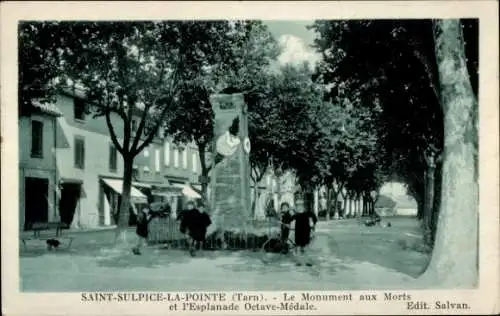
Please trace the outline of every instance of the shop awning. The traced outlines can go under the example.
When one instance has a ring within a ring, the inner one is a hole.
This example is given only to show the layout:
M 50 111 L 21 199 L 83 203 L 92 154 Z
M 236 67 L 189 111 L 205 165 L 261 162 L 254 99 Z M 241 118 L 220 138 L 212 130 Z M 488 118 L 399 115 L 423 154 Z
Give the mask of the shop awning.
M 122 194 L 123 181 L 122 180 L 112 179 L 102 179 L 104 183 L 105 183 L 117 193 Z M 131 187 L 131 201 L 135 203 L 146 203 L 147 201 L 147 197 L 137 189 L 132 186 Z
M 187 197 L 194 199 L 199 199 L 203 197 L 189 186 L 184 184 L 173 184 L 174 187 L 177 187 L 182 189 L 182 194 L 183 194 Z
M 134 182 L 136 181 L 132 182 L 132 185 L 139 188 L 144 188 L 151 189 L 152 185 L 150 184 L 139 182 Z
M 175 191 L 169 190 L 163 191 L 163 190 L 161 191 L 153 191 L 152 194 L 158 196 L 172 197 L 173 196 L 180 196 L 182 195 L 182 191 L 181 190 Z
M 180 188 L 175 186 L 167 185 L 169 186 L 159 185 L 154 185 L 153 187 L 152 194 L 157 196 L 172 197 L 182 196 L 182 188 Z

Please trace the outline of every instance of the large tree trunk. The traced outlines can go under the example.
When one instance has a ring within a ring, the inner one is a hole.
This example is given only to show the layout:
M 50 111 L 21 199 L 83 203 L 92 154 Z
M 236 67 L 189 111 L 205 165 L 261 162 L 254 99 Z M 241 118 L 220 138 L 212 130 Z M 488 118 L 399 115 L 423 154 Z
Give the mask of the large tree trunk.
M 361 194 L 358 194 L 357 199 L 357 208 L 358 216 L 361 217 L 362 217 L 362 205 L 363 199 Z
M 206 145 L 204 144 L 198 144 L 198 149 L 200 161 L 201 169 L 201 191 L 203 197 L 207 202 L 208 198 L 207 194 L 208 188 L 208 177 L 210 169 L 207 167 L 206 158 Z
M 357 193 L 354 197 L 354 213 L 356 217 L 360 217 L 359 208 L 359 196 Z
M 352 194 L 348 194 L 348 209 L 349 209 L 348 213 L 349 217 L 352 217 L 353 215 L 352 198 Z
M 130 201 L 132 182 L 132 177 L 133 163 L 134 159 L 129 157 L 123 157 L 124 164 L 123 183 L 121 198 L 119 209 L 117 225 L 116 232 L 116 237 L 115 241 L 117 245 L 122 244 L 120 245 L 127 244 L 127 237 L 126 233 L 129 226 L 129 216 L 131 204 Z
M 367 194 L 365 194 L 363 195 L 362 206 L 362 216 L 367 216 L 369 212 L 368 207 L 368 201 Z
M 422 222 L 424 230 L 424 239 L 426 244 L 431 245 L 431 225 L 433 210 L 434 201 L 435 181 L 435 166 L 432 162 L 427 168 L 426 177 L 425 175 L 426 180 L 425 189 L 425 198 L 423 220 Z
M 441 205 L 441 195 L 439 194 L 435 194 L 434 196 L 433 207 L 433 212 L 431 218 L 431 236 L 432 246 L 434 243 L 437 229 L 437 225 L 439 212 Z M 442 171 L 442 167 L 441 165 L 437 165 L 436 170 L 435 188 L 434 192 L 441 192 Z
M 424 216 L 425 204 L 425 199 L 421 196 L 418 194 L 417 193 L 414 197 L 417 204 L 417 219 L 419 220 L 423 220 Z
M 347 197 L 343 195 L 343 216 L 346 217 L 347 217 L 348 213 L 348 204 Z
M 441 104 L 444 115 L 444 157 L 442 175 L 441 205 L 434 249 L 430 263 L 421 278 L 425 283 L 430 282 L 445 288 L 472 287 L 477 285 L 478 273 L 477 261 L 478 253 L 478 197 L 476 144 L 477 140 L 477 125 L 476 121 L 477 101 L 473 93 L 468 74 L 466 64 L 462 31 L 458 20 L 440 20 L 434 22 L 436 53 L 441 89 Z
M 340 211 L 337 206 L 339 196 L 341 192 L 343 185 L 342 186 L 338 186 L 336 190 L 332 193 L 334 194 L 333 205 L 334 213 L 333 211 L 334 216 L 337 212 L 338 216 L 336 217 L 340 218 Z M 330 209 L 327 210 L 330 211 Z
M 326 212 L 326 220 L 329 221 L 330 219 L 330 212 L 332 205 L 332 192 L 333 194 L 332 184 L 328 184 L 327 187 L 327 195 Z

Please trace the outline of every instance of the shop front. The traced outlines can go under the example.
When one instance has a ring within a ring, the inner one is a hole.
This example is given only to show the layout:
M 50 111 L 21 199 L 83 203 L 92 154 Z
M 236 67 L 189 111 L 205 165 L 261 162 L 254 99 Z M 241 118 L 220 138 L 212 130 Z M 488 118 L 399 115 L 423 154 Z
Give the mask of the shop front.
M 100 224 L 104 226 L 116 225 L 118 221 L 118 211 L 120 206 L 123 183 L 122 179 L 101 178 L 100 181 L 101 189 L 102 217 Z M 148 203 L 147 195 L 144 194 L 133 184 L 131 188 L 130 197 L 131 206 L 130 208 L 129 225 L 135 225 L 136 222 L 137 212 Z

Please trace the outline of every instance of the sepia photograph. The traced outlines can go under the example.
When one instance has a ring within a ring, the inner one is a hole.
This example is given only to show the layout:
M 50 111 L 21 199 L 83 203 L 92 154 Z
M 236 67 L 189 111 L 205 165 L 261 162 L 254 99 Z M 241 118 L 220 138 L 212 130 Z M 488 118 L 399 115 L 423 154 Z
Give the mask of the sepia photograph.
M 16 21 L 16 71 L 17 95 L 10 95 L 7 104 L 2 90 L 2 119 L 12 120 L 17 131 L 2 130 L 2 175 L 4 171 L 5 142 L 11 133 L 19 136 L 12 148 L 17 158 L 10 174 L 18 178 L 1 199 L 18 199 L 9 210 L 1 209 L 17 219 L 9 222 L 16 263 L 18 294 L 77 293 L 79 303 L 149 301 L 168 302 L 170 310 L 182 313 L 204 312 L 315 313 L 318 301 L 328 305 L 361 301 L 402 302 L 401 311 L 429 313 L 472 313 L 472 302 L 452 298 L 417 301 L 409 290 L 478 290 L 485 267 L 480 255 L 488 256 L 498 275 L 498 250 L 482 249 L 481 221 L 498 222 L 498 202 L 479 201 L 483 177 L 499 177 L 481 170 L 484 159 L 498 163 L 498 139 L 488 154 L 482 154 L 480 111 L 493 107 L 499 99 L 481 99 L 480 65 L 491 63 L 480 58 L 481 19 L 473 15 L 449 18 L 347 18 L 287 19 L 226 17 L 220 14 L 215 18 L 20 19 Z M 498 116 L 488 129 L 498 132 Z M 282 293 L 267 299 L 261 291 Z M 498 92 L 498 59 L 494 64 Z M 2 176 L 2 187 L 12 179 Z M 498 296 L 498 285 L 489 293 Z M 7 106 L 11 115 L 3 117 Z M 488 188 L 498 194 L 497 186 Z

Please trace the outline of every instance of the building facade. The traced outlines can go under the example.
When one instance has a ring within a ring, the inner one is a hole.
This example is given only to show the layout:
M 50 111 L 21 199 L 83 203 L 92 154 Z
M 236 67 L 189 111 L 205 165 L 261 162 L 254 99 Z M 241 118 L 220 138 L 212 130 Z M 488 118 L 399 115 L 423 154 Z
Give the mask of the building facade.
M 37 104 L 38 108 L 31 117 L 23 117 L 19 118 L 20 182 L 20 225 L 22 230 L 30 230 L 30 223 L 61 221 L 76 229 L 85 229 L 116 225 L 115 215 L 119 207 L 124 166 L 121 155 L 112 143 L 105 117 L 101 116 L 95 117 L 85 100 L 76 92 L 66 92 L 58 95 L 54 104 Z M 147 201 L 148 197 L 157 202 L 168 202 L 175 212 L 184 207 L 187 199 L 195 198 L 197 193 L 190 188 L 201 190 L 200 180 L 201 166 L 197 147 L 193 144 L 177 144 L 160 130 L 157 137 L 140 153 L 135 157 L 133 168 L 131 198 L 134 206 L 131 210 L 131 225 L 135 221 L 134 216 L 138 208 Z M 287 201 L 293 206 L 293 177 L 287 175 L 277 178 L 268 173 L 257 186 L 256 217 L 265 217 L 265 209 L 271 206 L 278 210 L 280 202 Z M 111 121 L 120 144 L 122 140 L 123 120 L 112 112 Z M 140 118 L 136 117 L 131 128 L 138 124 Z M 205 153 L 209 160 L 211 153 Z M 34 192 L 41 192 L 38 197 Z
M 96 117 L 89 110 L 89 105 L 76 93 L 63 93 L 58 95 L 54 104 L 42 105 L 53 110 L 38 111 L 30 117 L 19 118 L 20 150 L 20 196 L 33 196 L 33 192 L 43 192 L 36 200 L 38 204 L 43 203 L 41 209 L 27 204 L 28 198 L 20 200 L 20 222 L 24 229 L 29 229 L 29 223 L 39 221 L 43 222 L 60 221 L 67 223 L 73 228 L 92 228 L 117 224 L 114 215 L 118 208 L 122 186 L 123 168 L 123 158 L 114 146 L 104 116 Z M 190 185 L 195 185 L 199 177 L 200 167 L 196 147 L 191 145 L 177 145 L 169 138 L 165 138 L 160 130 L 158 136 L 140 153 L 135 157 L 134 164 L 131 200 L 135 206 L 147 202 L 148 195 L 155 201 L 170 202 L 175 210 L 183 206 L 183 194 Z M 111 121 L 119 141 L 122 142 L 123 121 L 118 116 L 111 114 Z M 133 207 L 132 214 L 138 209 Z
M 63 115 L 56 107 L 48 105 L 44 105 L 34 102 L 29 115 L 19 117 L 19 199 L 19 217 L 20 231 L 29 230 L 34 223 L 41 222 L 55 221 L 59 220 L 57 188 L 58 175 L 57 168 L 57 158 L 54 150 L 55 146 L 57 117 Z

